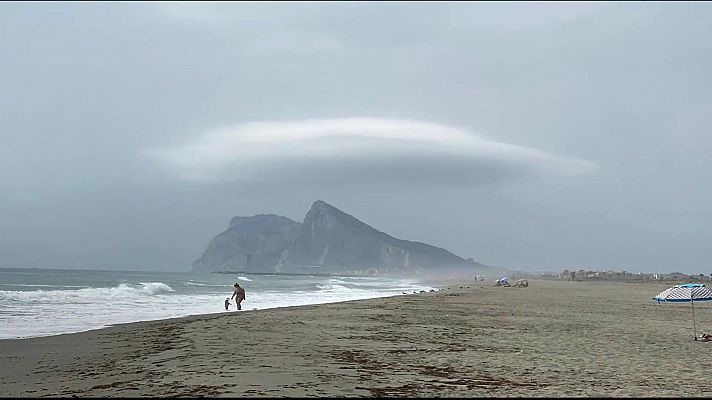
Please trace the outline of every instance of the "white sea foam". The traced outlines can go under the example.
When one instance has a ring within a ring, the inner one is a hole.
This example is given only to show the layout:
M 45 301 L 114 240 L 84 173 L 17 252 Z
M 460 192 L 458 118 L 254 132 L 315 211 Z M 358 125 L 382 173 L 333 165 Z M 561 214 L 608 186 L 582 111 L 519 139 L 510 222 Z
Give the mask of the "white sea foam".
M 241 276 L 236 279 L 243 281 L 252 282 L 252 279 L 248 278 L 244 276 Z
M 175 292 L 172 288 L 166 284 L 159 282 L 152 282 L 148 283 L 141 283 L 142 286 L 141 290 L 151 295 L 163 292 Z

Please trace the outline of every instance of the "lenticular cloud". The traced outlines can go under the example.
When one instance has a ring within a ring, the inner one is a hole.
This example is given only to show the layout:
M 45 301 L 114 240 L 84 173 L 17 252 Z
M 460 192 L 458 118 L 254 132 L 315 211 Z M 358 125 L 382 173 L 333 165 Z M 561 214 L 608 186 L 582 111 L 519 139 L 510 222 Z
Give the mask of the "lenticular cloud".
M 296 184 L 323 183 L 328 184 L 349 183 L 412 184 L 425 181 L 462 184 L 515 179 L 524 177 L 557 175 L 570 176 L 591 172 L 596 168 L 593 163 L 583 160 L 552 155 L 534 149 L 488 140 L 469 131 L 449 126 L 419 121 L 366 118 L 344 118 L 339 119 L 304 120 L 281 122 L 258 122 L 235 125 L 208 132 L 187 143 L 178 146 L 143 150 L 145 155 L 181 179 L 210 182 L 278 183 L 285 182 Z

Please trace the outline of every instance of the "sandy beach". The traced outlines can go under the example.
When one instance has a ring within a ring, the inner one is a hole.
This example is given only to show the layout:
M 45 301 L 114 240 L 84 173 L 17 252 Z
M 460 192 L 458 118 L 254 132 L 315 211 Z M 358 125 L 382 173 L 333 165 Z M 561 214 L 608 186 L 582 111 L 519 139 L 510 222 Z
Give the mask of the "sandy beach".
M 712 382 L 708 374 L 712 344 L 693 340 L 690 304 L 658 304 L 650 298 L 671 285 L 634 283 L 531 281 L 528 288 L 492 287 L 490 282 L 464 282 L 441 291 L 321 305 L 238 312 L 120 325 L 104 329 L 50 337 L 0 341 L 0 396 L 103 396 L 114 397 L 157 396 L 337 397 L 404 396 L 412 397 L 547 396 L 675 397 L 712 396 Z M 698 302 L 695 307 L 698 334 L 712 331 L 712 305 Z

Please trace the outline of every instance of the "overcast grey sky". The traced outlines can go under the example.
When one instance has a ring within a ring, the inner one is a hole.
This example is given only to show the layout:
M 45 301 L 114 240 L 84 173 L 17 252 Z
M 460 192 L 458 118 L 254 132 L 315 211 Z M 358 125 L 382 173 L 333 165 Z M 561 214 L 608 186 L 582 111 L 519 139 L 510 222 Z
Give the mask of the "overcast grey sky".
M 0 266 L 186 270 L 233 216 L 273 213 L 301 221 L 313 200 L 321 199 L 396 237 L 430 243 L 487 264 L 534 270 L 580 267 L 711 273 L 712 193 L 707 175 L 712 166 L 712 3 L 503 3 L 205 3 L 2 3 L 0 12 Z

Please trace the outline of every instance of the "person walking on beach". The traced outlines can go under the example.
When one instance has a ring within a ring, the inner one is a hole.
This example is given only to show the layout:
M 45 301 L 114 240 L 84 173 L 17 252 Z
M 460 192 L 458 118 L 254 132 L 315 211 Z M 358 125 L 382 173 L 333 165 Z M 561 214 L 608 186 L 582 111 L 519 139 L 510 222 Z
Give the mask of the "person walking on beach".
M 241 303 L 245 298 L 245 290 L 238 284 L 240 283 L 236 283 L 232 286 L 234 287 L 234 291 L 231 297 L 230 298 L 231 300 L 234 296 L 235 297 L 237 310 L 241 310 Z

